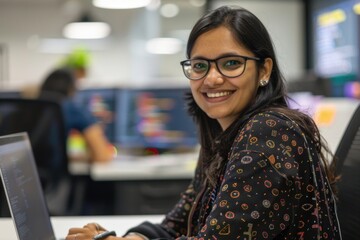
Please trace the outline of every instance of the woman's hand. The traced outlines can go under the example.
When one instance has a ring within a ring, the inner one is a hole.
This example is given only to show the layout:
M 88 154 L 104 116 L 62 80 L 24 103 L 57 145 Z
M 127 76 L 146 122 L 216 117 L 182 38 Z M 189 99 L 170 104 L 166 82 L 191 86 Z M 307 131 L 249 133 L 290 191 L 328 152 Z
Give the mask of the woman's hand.
M 86 224 L 83 228 L 70 228 L 68 234 L 65 239 L 68 240 L 92 240 L 94 237 L 95 236 L 107 230 L 105 229 L 98 224 L 96 223 L 88 223 L 90 224 Z
M 93 240 L 94 236 L 106 231 L 106 229 L 96 223 L 88 223 L 90 224 L 86 224 L 83 228 L 70 228 L 68 234 L 65 239 L 68 240 Z M 122 237 L 118 237 L 110 236 L 104 239 L 109 240 L 143 240 L 143 238 L 138 236 L 132 235 L 130 236 Z

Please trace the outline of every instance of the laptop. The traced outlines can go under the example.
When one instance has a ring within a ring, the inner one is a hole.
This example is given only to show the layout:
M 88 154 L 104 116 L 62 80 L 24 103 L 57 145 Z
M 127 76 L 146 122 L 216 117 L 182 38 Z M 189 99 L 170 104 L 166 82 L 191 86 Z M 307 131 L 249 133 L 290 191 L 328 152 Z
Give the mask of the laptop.
M 9 208 L 17 234 L 19 240 L 56 240 L 40 181 L 30 143 L 27 133 L 18 133 L 0 137 L 0 174 L 1 180 L 7 200 Z

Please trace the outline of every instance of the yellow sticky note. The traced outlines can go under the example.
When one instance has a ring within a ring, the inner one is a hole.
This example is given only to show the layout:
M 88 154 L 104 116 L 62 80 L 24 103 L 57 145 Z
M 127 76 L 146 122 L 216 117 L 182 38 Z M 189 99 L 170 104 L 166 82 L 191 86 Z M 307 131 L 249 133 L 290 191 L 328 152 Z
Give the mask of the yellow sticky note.
M 330 105 L 325 105 L 327 106 L 318 106 L 317 110 L 315 112 L 314 116 L 314 120 L 318 126 L 327 126 L 331 125 L 334 121 L 336 114 L 336 109 L 334 106 Z

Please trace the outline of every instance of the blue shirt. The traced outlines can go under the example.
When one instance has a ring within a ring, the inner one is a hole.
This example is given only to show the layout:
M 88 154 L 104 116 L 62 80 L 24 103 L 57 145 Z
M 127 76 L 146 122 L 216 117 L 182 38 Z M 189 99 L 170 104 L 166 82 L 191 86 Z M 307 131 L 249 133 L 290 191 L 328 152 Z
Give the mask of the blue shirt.
M 88 127 L 97 122 L 95 118 L 91 113 L 91 112 L 84 108 L 83 108 L 75 103 L 72 99 L 67 99 L 62 101 L 62 109 L 63 107 L 65 125 L 67 133 L 71 133 L 70 132 L 71 129 L 75 129 L 81 132 L 83 131 Z

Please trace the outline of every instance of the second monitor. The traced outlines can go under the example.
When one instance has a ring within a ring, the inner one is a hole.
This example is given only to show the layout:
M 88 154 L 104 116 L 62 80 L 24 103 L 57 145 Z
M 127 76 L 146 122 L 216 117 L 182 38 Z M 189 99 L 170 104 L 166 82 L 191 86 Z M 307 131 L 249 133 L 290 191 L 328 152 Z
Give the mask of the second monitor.
M 188 88 L 155 88 L 153 89 L 123 89 L 117 99 L 118 110 L 116 116 L 115 141 L 119 143 L 126 148 L 137 148 L 141 147 L 152 148 L 163 150 L 178 148 L 190 148 L 195 147 L 198 142 L 195 125 L 190 116 L 188 115 L 186 106 L 185 95 L 189 90 Z

